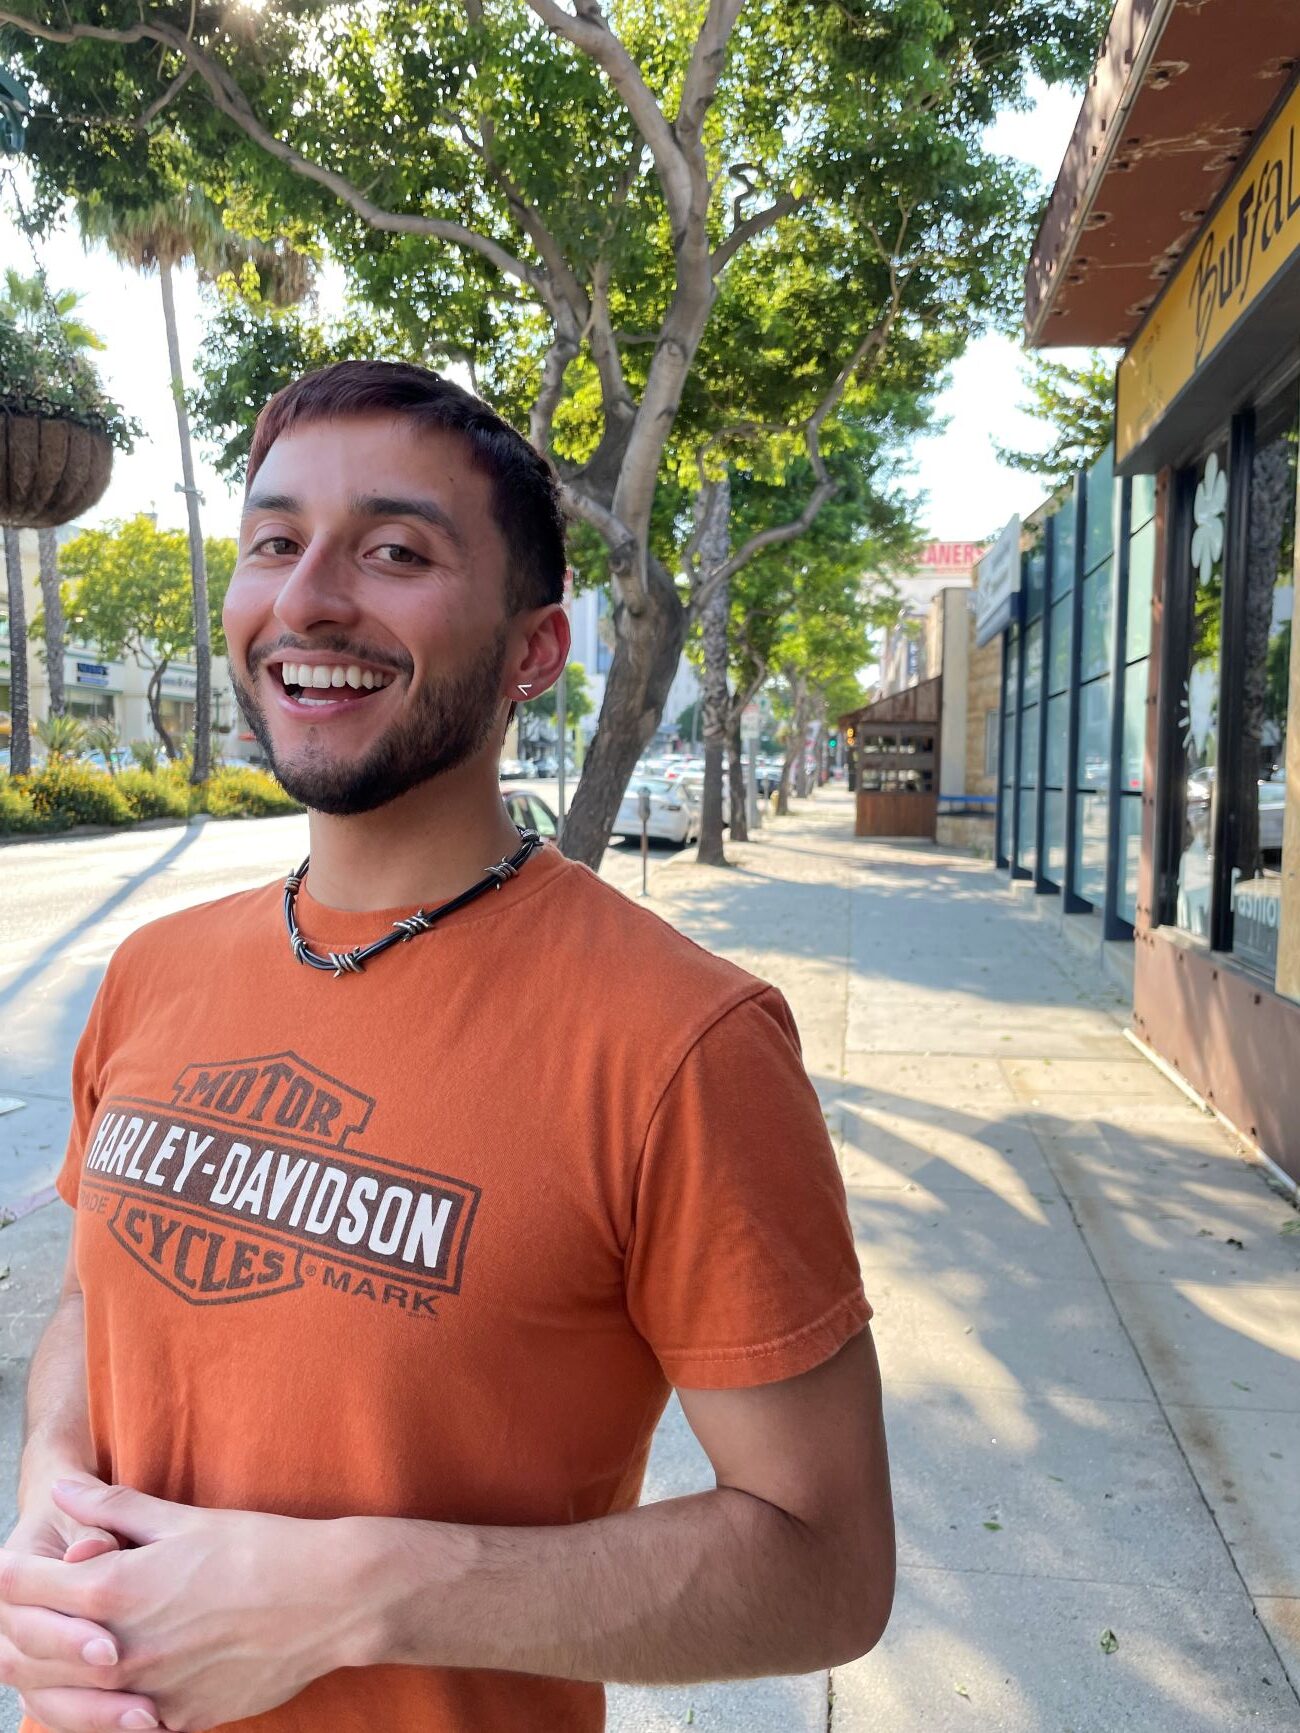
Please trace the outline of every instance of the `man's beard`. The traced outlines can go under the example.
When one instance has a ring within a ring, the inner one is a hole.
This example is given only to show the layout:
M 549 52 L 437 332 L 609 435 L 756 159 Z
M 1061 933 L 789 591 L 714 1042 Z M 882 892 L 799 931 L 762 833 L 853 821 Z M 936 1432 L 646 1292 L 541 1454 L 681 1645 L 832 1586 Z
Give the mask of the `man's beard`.
M 309 809 L 336 816 L 351 816 L 375 810 L 422 784 L 463 764 L 485 745 L 496 723 L 507 638 L 505 626 L 474 662 L 450 679 L 426 680 L 417 692 L 410 715 L 398 720 L 358 761 L 340 763 L 318 744 L 311 741 L 288 763 L 278 758 L 266 718 L 251 689 L 231 676 L 238 703 L 272 770 L 285 790 Z

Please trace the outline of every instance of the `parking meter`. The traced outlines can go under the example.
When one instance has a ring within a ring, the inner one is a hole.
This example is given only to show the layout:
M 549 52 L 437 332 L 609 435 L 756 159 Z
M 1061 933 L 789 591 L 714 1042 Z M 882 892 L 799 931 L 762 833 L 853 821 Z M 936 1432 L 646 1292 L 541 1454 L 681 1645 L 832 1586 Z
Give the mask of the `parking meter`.
M 651 796 L 648 787 L 642 786 L 638 793 L 638 807 L 641 825 L 642 883 L 642 896 L 648 895 L 648 823 L 651 811 Z

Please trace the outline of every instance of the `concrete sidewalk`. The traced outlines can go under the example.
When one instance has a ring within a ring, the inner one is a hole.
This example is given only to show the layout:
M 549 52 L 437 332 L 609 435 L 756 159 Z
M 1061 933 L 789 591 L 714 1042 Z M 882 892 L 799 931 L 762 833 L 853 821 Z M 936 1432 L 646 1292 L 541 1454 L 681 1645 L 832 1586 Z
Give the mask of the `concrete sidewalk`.
M 1300 1515 L 1294 1493 L 1300 1446 L 1300 1241 L 1295 1214 L 1221 1132 L 1124 1041 L 1125 1004 L 1089 965 L 1071 959 L 986 865 L 928 848 L 855 843 L 848 796 L 825 790 L 788 820 L 767 826 L 726 871 L 661 857 L 651 881 L 652 905 L 695 938 L 775 982 L 789 997 L 844 1166 L 884 1377 L 900 1543 L 899 1591 L 892 1626 L 874 1655 L 834 1674 L 668 1690 L 611 1689 L 609 1733 L 658 1733 L 687 1726 L 740 1733 L 1282 1733 L 1300 1728 Z M 10 1497 L 25 1358 L 54 1296 L 66 1222 L 56 1205 L 0 1231 L 0 1505 Z M 647 1498 L 711 1485 L 708 1466 L 673 1403 L 656 1441 Z M 0 1692 L 0 1733 L 14 1726 L 12 1694 Z
M 1127 1006 L 1096 970 L 1060 945 L 986 865 L 928 847 L 854 842 L 849 796 L 824 790 L 792 819 L 766 827 L 727 872 L 674 862 L 653 883 L 654 905 L 692 936 L 772 980 L 789 996 L 841 1156 L 884 1376 L 899 1533 L 899 1586 L 892 1627 L 874 1654 L 832 1675 L 675 1691 L 612 1690 L 610 1733 L 697 1727 L 775 1733 L 1123 1733 L 1294 1733 L 1300 1726 L 1300 1517 L 1294 1491 L 1300 1444 L 1300 1220 L 1223 1133 L 1123 1039 Z M 674 1405 L 656 1443 L 650 1498 L 709 1485 L 708 1472 Z

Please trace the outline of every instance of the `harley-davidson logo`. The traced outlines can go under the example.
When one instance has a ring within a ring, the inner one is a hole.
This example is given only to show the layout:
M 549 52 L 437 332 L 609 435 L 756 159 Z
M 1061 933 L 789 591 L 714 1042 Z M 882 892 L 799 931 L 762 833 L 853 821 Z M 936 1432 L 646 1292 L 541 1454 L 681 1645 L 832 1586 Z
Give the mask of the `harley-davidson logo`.
M 169 1106 L 139 1098 L 109 1098 L 98 1113 L 82 1163 L 89 1190 L 99 1194 L 112 1236 L 141 1265 L 180 1297 L 195 1305 L 268 1297 L 303 1286 L 304 1252 L 321 1253 L 333 1275 L 328 1285 L 348 1293 L 341 1271 L 353 1270 L 358 1293 L 383 1277 L 382 1292 L 409 1296 L 414 1313 L 418 1294 L 457 1293 L 479 1192 L 473 1185 L 355 1149 L 350 1141 L 369 1122 L 374 1101 L 288 1054 L 184 1068 Z
M 182 1297 L 194 1304 L 212 1304 L 259 1298 L 301 1287 L 301 1253 L 207 1226 L 168 1210 L 147 1207 L 122 1194 L 108 1225 L 115 1239 L 142 1265 Z

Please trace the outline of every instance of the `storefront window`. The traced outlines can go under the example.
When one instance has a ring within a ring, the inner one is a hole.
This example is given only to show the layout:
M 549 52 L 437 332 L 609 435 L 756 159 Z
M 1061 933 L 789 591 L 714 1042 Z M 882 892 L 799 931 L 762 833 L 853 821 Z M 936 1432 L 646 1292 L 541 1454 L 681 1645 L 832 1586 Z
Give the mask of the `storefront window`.
M 1068 594 L 1073 587 L 1075 559 L 1075 501 L 1072 489 L 1051 521 L 1053 542 L 1050 599 L 1054 600 Z
M 1085 573 L 1091 572 L 1112 554 L 1114 526 L 1113 454 L 1109 447 L 1088 473 L 1086 480 L 1085 533 L 1083 568 Z
M 1230 949 L 1239 961 L 1265 975 L 1272 985 L 1277 969 L 1282 884 L 1281 873 L 1285 801 L 1285 765 L 1294 587 L 1297 427 L 1297 393 L 1293 386 L 1282 401 L 1259 414 L 1250 475 L 1245 567 L 1240 579 L 1244 593 L 1234 617 L 1242 622 L 1240 749 L 1231 791 L 1237 820 L 1232 826 Z
M 1050 657 L 1048 673 L 1048 690 L 1050 694 L 1065 692 L 1069 681 L 1070 648 L 1072 619 L 1072 604 L 1068 596 L 1052 608 L 1050 616 Z
M 1188 623 L 1188 651 L 1179 699 L 1177 725 L 1182 793 L 1177 855 L 1175 924 L 1197 937 L 1209 937 L 1213 870 L 1212 806 L 1218 767 L 1218 721 L 1225 531 L 1228 485 L 1225 447 L 1212 449 L 1196 473 L 1190 529 L 1185 551 L 1191 595 Z
M 1122 793 L 1119 801 L 1118 826 L 1120 866 L 1117 908 L 1119 915 L 1131 925 L 1136 925 L 1137 886 L 1140 863 L 1142 816 L 1142 801 L 1138 794 Z
M 1149 521 L 1132 534 L 1129 546 L 1128 588 L 1125 655 L 1126 663 L 1148 656 L 1150 648 L 1155 551 L 1155 523 Z
M 1144 772 L 1148 662 L 1144 659 L 1130 665 L 1125 671 L 1123 698 L 1122 749 L 1119 785 L 1121 792 L 1141 793 L 1144 783 Z
M 1002 858 L 1009 861 L 1011 855 L 1015 792 L 1015 731 L 1018 700 L 1019 656 L 1018 630 L 1013 624 L 1006 633 L 1005 664 L 1005 702 L 1002 719 L 1000 771 L 1001 797 L 1001 822 L 999 845 Z
M 1109 672 L 1111 657 L 1112 587 L 1112 562 L 1108 560 L 1085 580 L 1083 586 L 1080 679 L 1086 681 Z

